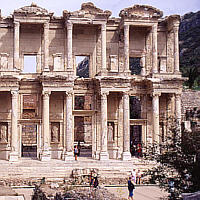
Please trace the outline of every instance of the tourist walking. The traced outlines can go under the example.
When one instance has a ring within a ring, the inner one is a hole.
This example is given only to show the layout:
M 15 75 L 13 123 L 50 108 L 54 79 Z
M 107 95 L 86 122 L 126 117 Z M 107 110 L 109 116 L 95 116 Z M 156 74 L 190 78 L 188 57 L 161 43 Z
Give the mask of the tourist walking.
M 131 179 L 134 183 L 135 185 L 136 181 L 136 170 L 134 168 L 133 171 L 131 173 Z
M 141 184 L 141 171 L 139 169 L 136 176 L 136 184 Z
M 132 199 L 133 200 L 133 191 L 135 188 L 134 184 L 131 179 L 131 178 L 130 176 L 128 182 L 128 186 L 129 194 L 128 199 Z
M 74 149 L 75 161 L 77 161 L 78 151 L 78 149 L 76 145 Z

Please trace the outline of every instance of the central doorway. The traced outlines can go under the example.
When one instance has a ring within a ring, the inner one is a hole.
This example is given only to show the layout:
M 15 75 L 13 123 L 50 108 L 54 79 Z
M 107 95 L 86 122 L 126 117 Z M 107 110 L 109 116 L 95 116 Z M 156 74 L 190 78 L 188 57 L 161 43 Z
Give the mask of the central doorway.
M 132 156 L 138 156 L 138 148 L 142 148 L 139 146 L 142 145 L 142 125 L 130 125 L 130 151 Z
M 84 157 L 92 157 L 92 117 L 90 116 L 75 116 L 74 119 L 74 146 L 78 145 L 77 146 L 79 150 L 79 155 L 77 156 Z
M 29 157 L 36 158 L 37 156 L 37 125 L 27 124 L 26 125 L 22 125 L 22 137 L 21 141 L 22 147 L 22 157 Z

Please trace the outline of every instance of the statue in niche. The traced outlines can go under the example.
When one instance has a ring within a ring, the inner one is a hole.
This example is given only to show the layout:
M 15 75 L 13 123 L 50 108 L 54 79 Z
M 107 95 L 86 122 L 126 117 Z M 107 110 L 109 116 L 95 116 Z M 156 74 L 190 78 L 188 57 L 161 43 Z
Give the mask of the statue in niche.
M 111 123 L 109 123 L 108 128 L 108 141 L 113 141 L 113 127 Z
M 58 142 L 58 128 L 55 124 L 52 128 L 52 142 Z
M 6 125 L 2 125 L 0 131 L 0 141 L 3 142 L 7 142 L 7 126 Z

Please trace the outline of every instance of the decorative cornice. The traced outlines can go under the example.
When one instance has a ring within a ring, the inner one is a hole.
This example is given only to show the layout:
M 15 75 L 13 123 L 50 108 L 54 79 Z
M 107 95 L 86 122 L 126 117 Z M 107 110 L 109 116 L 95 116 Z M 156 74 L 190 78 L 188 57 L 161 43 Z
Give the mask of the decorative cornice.
M 54 13 L 52 12 L 47 12 L 49 11 L 44 8 L 37 6 L 37 4 L 33 3 L 29 6 L 25 6 L 20 8 L 16 10 L 15 9 L 13 14 L 14 16 L 19 15 L 27 15 L 25 16 L 29 15 L 42 16 L 47 16 L 52 17 Z
M 154 7 L 147 5 L 139 5 L 137 4 L 131 7 L 126 8 L 120 11 L 120 12 L 119 16 L 123 18 L 137 18 L 141 19 L 145 18 L 143 19 L 150 18 L 155 18 L 157 19 L 162 17 L 163 16 L 163 12 L 160 10 Z
M 83 18 L 102 18 L 102 17 L 106 19 L 110 17 L 112 13 L 111 11 L 107 10 L 103 11 L 102 9 L 96 7 L 92 2 L 87 2 L 89 3 L 84 3 L 81 5 L 81 9 L 78 11 L 70 12 L 66 10 L 63 11 L 63 16 L 66 18 L 74 17 Z

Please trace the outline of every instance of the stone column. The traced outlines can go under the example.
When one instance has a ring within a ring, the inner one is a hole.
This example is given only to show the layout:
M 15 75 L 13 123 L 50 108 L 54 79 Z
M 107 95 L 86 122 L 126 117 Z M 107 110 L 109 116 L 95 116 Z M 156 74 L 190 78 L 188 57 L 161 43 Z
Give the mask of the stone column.
M 49 105 L 50 91 L 43 91 L 43 114 L 42 119 L 43 141 L 43 145 L 42 149 L 41 158 L 40 156 L 41 161 L 50 161 L 51 159 L 51 154 L 49 149 L 50 147 L 50 141 L 49 124 Z
M 14 22 L 14 61 L 13 59 L 14 67 L 15 69 L 19 69 L 19 36 L 20 28 L 19 30 L 20 26 L 20 23 L 18 22 Z
M 109 157 L 107 149 L 107 95 L 110 93 L 105 91 L 101 93 L 101 145 L 100 160 L 109 160 Z
M 175 72 L 179 72 L 179 35 L 178 37 L 179 33 L 179 26 L 175 26 L 173 27 L 174 35 L 174 70 Z
M 16 162 L 18 161 L 19 154 L 18 151 L 18 140 L 19 142 L 18 133 L 18 95 L 18 91 L 11 91 L 12 99 L 12 107 L 11 124 L 11 150 L 9 158 L 9 161 Z
M 157 57 L 157 25 L 153 25 L 152 28 L 152 73 L 158 73 Z
M 72 50 L 72 34 L 73 26 L 72 22 L 67 22 L 67 68 L 68 70 L 72 70 L 73 69 L 73 65 Z
M 130 125 L 129 121 L 130 117 L 130 111 L 129 107 L 130 109 L 129 100 L 129 96 L 128 92 L 124 92 L 123 97 L 123 147 L 122 160 L 129 160 L 131 159 L 130 148 Z
M 178 130 L 176 130 L 180 133 L 178 134 L 181 134 L 181 94 L 175 94 L 175 113 L 176 123 Z
M 153 142 L 157 144 L 159 144 L 159 94 L 152 94 L 152 102 L 153 114 L 152 118 L 153 126 Z
M 73 145 L 73 124 L 72 107 L 73 91 L 67 91 L 66 94 L 66 132 L 65 130 L 66 138 L 65 136 L 66 142 L 66 149 L 64 159 L 65 161 L 70 160 L 74 160 Z
M 101 24 L 101 72 L 103 73 L 102 75 L 107 71 L 106 64 L 106 23 L 102 23 L 104 24 Z
M 130 72 L 129 65 L 129 25 L 125 24 L 124 27 L 124 72 Z
M 44 71 L 49 71 L 49 65 L 48 61 L 49 57 L 49 24 L 48 22 L 44 24 Z

